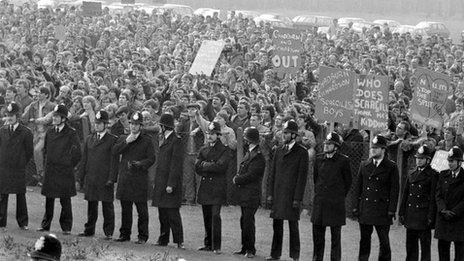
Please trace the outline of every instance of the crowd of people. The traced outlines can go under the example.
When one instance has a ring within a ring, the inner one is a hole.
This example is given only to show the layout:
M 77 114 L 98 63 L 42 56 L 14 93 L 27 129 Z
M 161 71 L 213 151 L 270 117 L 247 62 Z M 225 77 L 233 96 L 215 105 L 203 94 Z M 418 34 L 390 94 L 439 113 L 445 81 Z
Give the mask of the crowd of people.
M 259 206 L 270 208 L 274 231 L 271 260 L 281 258 L 283 220 L 290 220 L 290 256 L 296 260 L 300 253 L 298 223 L 301 208 L 307 208 L 312 215 L 315 260 L 322 260 L 325 227 L 332 227 L 332 260 L 341 260 L 340 229 L 345 223 L 345 197 L 352 190 L 355 196 L 353 214 L 361 223 L 360 260 L 367 260 L 370 252 L 370 237 L 374 225 L 380 239 L 380 260 L 391 260 L 388 232 L 398 204 L 398 194 L 408 191 L 424 201 L 411 203 L 407 193 L 401 198 L 400 219 L 408 228 L 408 260 L 417 260 L 417 239 L 421 239 L 422 253 L 430 261 L 430 228 L 437 227 L 435 237 L 439 239 L 440 260 L 449 260 L 449 242 L 455 242 L 457 260 L 464 260 L 463 221 L 464 173 L 459 173 L 462 160 L 462 133 L 464 129 L 464 45 L 436 36 L 425 37 L 394 33 L 386 26 L 376 26 L 357 33 L 349 26 L 341 29 L 334 20 L 327 34 L 317 33 L 317 27 L 302 31 L 303 65 L 299 73 L 278 75 L 271 62 L 274 51 L 271 24 L 257 23 L 232 11 L 228 19 L 220 20 L 218 16 L 181 16 L 171 12 L 148 14 L 142 11 L 133 11 L 121 14 L 104 9 L 101 16 L 86 17 L 80 8 L 40 9 L 31 4 L 16 6 L 4 0 L 0 2 L 0 111 L 4 125 L 0 132 L 0 228 L 6 227 L 8 194 L 16 194 L 18 203 L 17 219 L 19 227 L 28 229 L 25 185 L 40 185 L 47 202 L 40 231 L 50 231 L 55 198 L 59 198 L 62 206 L 60 225 L 65 235 L 73 229 L 71 198 L 81 189 L 88 203 L 88 219 L 82 236 L 94 236 L 98 210 L 98 201 L 102 201 L 106 239 L 111 239 L 114 231 L 114 185 L 123 210 L 119 241 L 130 241 L 133 204 L 139 215 L 138 244 L 148 240 L 148 198 L 159 209 L 160 234 L 157 245 L 168 245 L 171 231 L 178 247 L 183 248 L 183 230 L 179 209 L 182 204 L 202 205 L 206 235 L 203 250 L 221 253 L 221 205 L 236 204 L 241 206 L 242 249 L 236 253 L 253 257 L 256 253 L 254 215 Z M 390 88 L 389 99 L 389 129 L 375 136 L 369 160 L 361 164 L 358 176 L 354 175 L 340 149 L 353 143 L 369 143 L 374 134 L 354 126 L 335 123 L 332 131 L 328 124 L 314 115 L 320 65 L 369 74 L 388 76 Z M 424 127 L 412 121 L 409 110 L 417 80 L 413 73 L 419 66 L 450 76 L 452 88 L 446 107 L 443 128 Z M 225 47 L 211 76 L 188 74 L 203 40 L 225 41 Z M 439 177 L 429 166 L 435 150 L 449 150 L 450 170 Z M 424 226 L 409 225 L 425 216 L 410 217 L 409 210 L 413 206 L 430 211 Z M 420 173 L 427 173 L 428 191 L 415 188 L 416 182 L 424 182 Z

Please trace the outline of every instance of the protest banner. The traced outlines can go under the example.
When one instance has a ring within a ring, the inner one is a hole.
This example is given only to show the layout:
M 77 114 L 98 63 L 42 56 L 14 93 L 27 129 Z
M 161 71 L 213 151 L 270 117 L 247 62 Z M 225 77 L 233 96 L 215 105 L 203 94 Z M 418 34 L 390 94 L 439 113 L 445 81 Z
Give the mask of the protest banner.
M 423 124 L 437 128 L 441 128 L 442 126 L 445 114 L 445 104 L 449 95 L 451 95 L 452 89 L 450 76 L 422 68 L 417 68 L 414 75 L 417 79 L 417 85 L 413 86 L 414 90 L 413 98 L 411 102 L 411 108 L 412 120 L 416 121 Z
M 387 77 L 374 75 L 356 75 L 355 79 L 353 97 L 354 102 L 353 107 L 353 119 L 355 128 L 374 131 L 384 131 L 388 129 L 388 95 L 389 89 Z
M 320 78 L 315 101 L 315 114 L 318 119 L 323 121 L 344 123 L 348 124 L 351 118 L 353 109 L 353 86 L 355 77 L 355 73 L 353 72 L 335 68 L 320 66 L 319 73 Z
M 211 76 L 212 72 L 213 71 L 223 49 L 226 44 L 222 41 L 209 41 L 205 40 L 202 44 L 189 71 L 189 73 L 193 75 L 198 74 L 204 74 L 207 76 Z
M 92 17 L 95 16 L 100 16 L 102 13 L 102 3 L 100 2 L 93 2 L 83 1 L 82 3 L 83 15 Z
M 136 4 L 135 3 L 135 0 L 121 0 L 121 4 L 132 5 Z
M 301 57 L 301 52 L 303 49 L 303 44 L 300 31 L 295 29 L 289 28 L 282 28 L 276 27 L 272 35 L 273 43 L 275 47 L 274 55 L 272 58 L 272 64 L 280 76 L 284 73 L 295 74 L 300 70 L 302 64 Z
M 62 25 L 59 25 L 55 27 L 54 35 L 55 39 L 62 41 L 66 40 L 66 31 L 67 31 L 66 27 Z

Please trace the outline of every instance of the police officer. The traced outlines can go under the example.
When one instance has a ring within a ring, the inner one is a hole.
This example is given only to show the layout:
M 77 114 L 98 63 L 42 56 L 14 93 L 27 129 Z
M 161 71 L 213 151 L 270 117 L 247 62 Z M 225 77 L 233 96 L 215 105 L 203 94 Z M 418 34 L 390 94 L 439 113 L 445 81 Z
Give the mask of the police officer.
M 349 158 L 338 151 L 342 143 L 342 139 L 335 131 L 328 134 L 324 144 L 324 153 L 317 156 L 314 166 L 314 177 L 315 191 L 312 215 L 311 220 L 313 224 L 313 242 L 314 246 L 313 257 L 315 261 L 323 260 L 325 240 L 325 231 L 327 226 L 330 226 L 331 234 L 331 260 L 341 260 L 341 226 L 346 225 L 345 202 L 346 196 L 351 187 L 352 179 L 350 164 Z
M 377 134 L 372 141 L 370 150 L 371 158 L 361 163 L 356 184 L 354 188 L 355 206 L 353 210 L 353 215 L 359 219 L 361 237 L 360 241 L 359 258 L 360 261 L 368 261 L 371 250 L 371 236 L 375 226 L 380 245 L 379 260 L 391 260 L 391 252 L 389 240 L 389 232 L 397 207 L 399 188 L 399 178 L 397 165 L 386 157 L 387 141 L 385 137 Z
M 245 257 L 252 258 L 256 255 L 255 240 L 255 220 L 254 216 L 260 204 L 262 178 L 264 174 L 265 164 L 265 160 L 259 146 L 260 138 L 258 129 L 254 127 L 247 127 L 244 132 L 244 147 L 245 155 L 240 165 L 238 173 L 233 179 L 234 189 L 234 195 L 237 203 L 241 208 L 240 226 L 242 231 L 241 235 L 242 249 L 234 254 L 245 255 Z
M 450 260 L 450 248 L 451 242 L 454 242 L 455 254 L 455 261 L 464 261 L 464 171 L 461 166 L 463 159 L 463 152 L 459 147 L 455 146 L 448 152 L 448 158 L 449 170 L 445 170 L 440 173 L 437 185 L 436 195 L 437 211 L 435 230 L 435 236 L 438 240 L 439 261 L 445 261 Z
M 272 168 L 268 182 L 268 203 L 271 207 L 271 217 L 273 220 L 273 238 L 272 242 L 271 255 L 267 260 L 279 260 L 282 252 L 283 228 L 283 221 L 288 219 L 290 234 L 290 257 L 294 260 L 299 260 L 300 252 L 300 240 L 298 222 L 301 211 L 301 203 L 305 189 L 307 178 L 309 162 L 309 158 L 307 150 L 301 145 L 295 142 L 299 134 L 297 122 L 291 120 L 286 122 L 283 129 L 284 145 L 278 148 L 275 153 L 272 164 Z
M 220 214 L 221 206 L 226 203 L 226 173 L 230 156 L 229 149 L 223 144 L 219 138 L 221 134 L 221 128 L 218 122 L 211 122 L 208 127 L 206 138 L 207 143 L 200 151 L 195 166 L 196 173 L 201 176 L 201 180 L 197 198 L 198 198 L 198 203 L 202 205 L 202 209 L 205 229 L 204 247 L 199 248 L 202 251 L 213 251 L 217 254 L 221 254 L 221 218 Z
M 111 239 L 114 231 L 114 207 L 113 203 L 114 197 L 114 183 L 116 182 L 119 159 L 112 152 L 114 145 L 117 141 L 117 137 L 109 133 L 107 129 L 109 120 L 109 115 L 105 110 L 99 110 L 95 116 L 95 133 L 87 137 L 84 143 L 81 173 L 80 174 L 80 184 L 83 184 L 85 198 L 88 202 L 87 219 L 84 232 L 79 234 L 79 236 L 93 236 L 95 233 L 95 225 L 98 218 L 98 202 L 102 201 L 102 209 L 104 221 L 103 224 L 103 230 L 107 240 Z
M 121 136 L 115 144 L 113 152 L 117 155 L 121 157 L 118 169 L 118 183 L 116 196 L 121 202 L 121 212 L 122 218 L 120 232 L 120 237 L 115 241 L 122 242 L 130 240 L 132 224 L 132 208 L 135 203 L 138 215 L 138 237 L 137 244 L 144 244 L 148 239 L 148 222 L 149 222 L 147 201 L 148 197 L 148 169 L 155 161 L 155 151 L 150 136 L 142 132 L 143 117 L 141 113 L 137 111 L 130 116 L 130 134 Z
M 401 199 L 402 199 L 399 211 L 399 218 L 401 223 L 407 228 L 406 237 L 406 241 L 407 261 L 419 261 L 419 251 L 418 244 L 420 241 L 421 249 L 421 261 L 431 260 L 431 229 L 434 227 L 436 211 L 435 194 L 436 185 L 438 177 L 438 173 L 430 167 L 431 157 L 433 152 L 428 146 L 424 145 L 417 150 L 415 155 L 417 168 L 407 176 L 404 190 Z
M 25 168 L 27 164 L 33 156 L 33 137 L 32 132 L 18 121 L 20 113 L 20 108 L 17 103 L 13 102 L 6 107 L 5 125 L 0 128 L 0 229 L 6 230 L 7 216 L 7 211 L 9 194 L 16 194 L 16 220 L 21 230 L 28 230 L 28 215 L 25 195 L 26 191 L 25 172 Z
M 38 231 L 49 231 L 53 217 L 55 198 L 60 198 L 61 207 L 60 224 L 64 234 L 68 236 L 71 232 L 73 218 L 72 214 L 71 197 L 76 196 L 76 185 L 74 173 L 74 169 L 81 159 L 81 152 L 79 139 L 76 131 L 67 125 L 68 110 L 63 104 L 59 104 L 54 109 L 52 116 L 52 123 L 53 127 L 46 131 L 44 150 L 45 168 L 44 181 L 42 189 L 42 195 L 46 196 L 45 213 L 41 225 Z
M 174 119 L 172 115 L 168 114 L 162 114 L 159 123 L 161 127 L 161 141 L 159 145 L 158 163 L 154 183 L 153 199 L 152 204 L 158 208 L 160 227 L 160 235 L 157 242 L 157 246 L 167 246 L 169 242 L 170 232 L 172 229 L 173 237 L 173 242 L 176 243 L 178 248 L 184 248 L 183 241 L 184 243 L 182 222 L 179 210 L 182 202 L 182 179 L 183 155 L 181 139 L 174 130 Z

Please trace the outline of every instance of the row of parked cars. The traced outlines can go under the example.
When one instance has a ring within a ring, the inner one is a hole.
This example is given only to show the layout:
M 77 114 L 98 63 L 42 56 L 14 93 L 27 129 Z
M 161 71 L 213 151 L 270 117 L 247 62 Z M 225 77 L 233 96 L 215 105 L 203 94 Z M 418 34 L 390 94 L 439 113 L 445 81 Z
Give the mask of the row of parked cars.
M 392 20 L 376 20 L 371 22 L 361 18 L 343 17 L 338 19 L 338 24 L 341 28 L 350 26 L 356 32 L 361 33 L 364 28 L 370 28 L 376 26 L 382 26 L 387 25 L 393 33 L 409 33 L 413 35 L 419 35 L 426 37 L 433 35 L 438 35 L 446 38 L 450 38 L 450 32 L 446 26 L 440 22 L 423 21 L 415 25 L 403 25 L 396 21 Z M 315 15 L 301 15 L 297 16 L 292 19 L 286 16 L 274 13 L 270 13 L 262 14 L 256 11 L 244 10 L 236 10 L 235 13 L 254 20 L 258 25 L 262 22 L 269 23 L 273 26 L 280 27 L 291 27 L 304 29 L 306 28 L 317 27 L 319 32 L 327 32 L 328 28 L 333 23 L 334 17 Z M 108 8 L 112 12 L 121 13 L 136 9 L 137 10 L 143 10 L 149 13 L 162 13 L 167 11 L 184 16 L 200 15 L 207 16 L 213 16 L 216 12 L 220 18 L 224 18 L 230 15 L 230 11 L 210 8 L 200 8 L 195 10 L 189 6 L 185 5 L 170 4 L 158 5 L 150 5 L 137 3 L 132 5 L 117 3 L 113 3 L 108 5 L 102 2 L 103 6 Z M 61 0 L 60 3 L 66 2 L 69 4 L 78 5 L 82 3 L 82 0 L 74 1 Z M 49 4 L 57 0 L 40 0 L 39 3 L 41 2 Z M 462 39 L 464 39 L 464 30 L 462 33 Z

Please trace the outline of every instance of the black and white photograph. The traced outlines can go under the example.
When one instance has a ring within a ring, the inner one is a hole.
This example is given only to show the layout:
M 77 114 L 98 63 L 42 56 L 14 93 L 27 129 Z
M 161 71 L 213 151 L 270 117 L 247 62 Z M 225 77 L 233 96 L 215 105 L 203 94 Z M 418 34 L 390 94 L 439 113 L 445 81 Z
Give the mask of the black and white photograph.
M 464 261 L 464 0 L 0 0 L 0 260 L 207 261 L 273 260 L 294 261 Z

